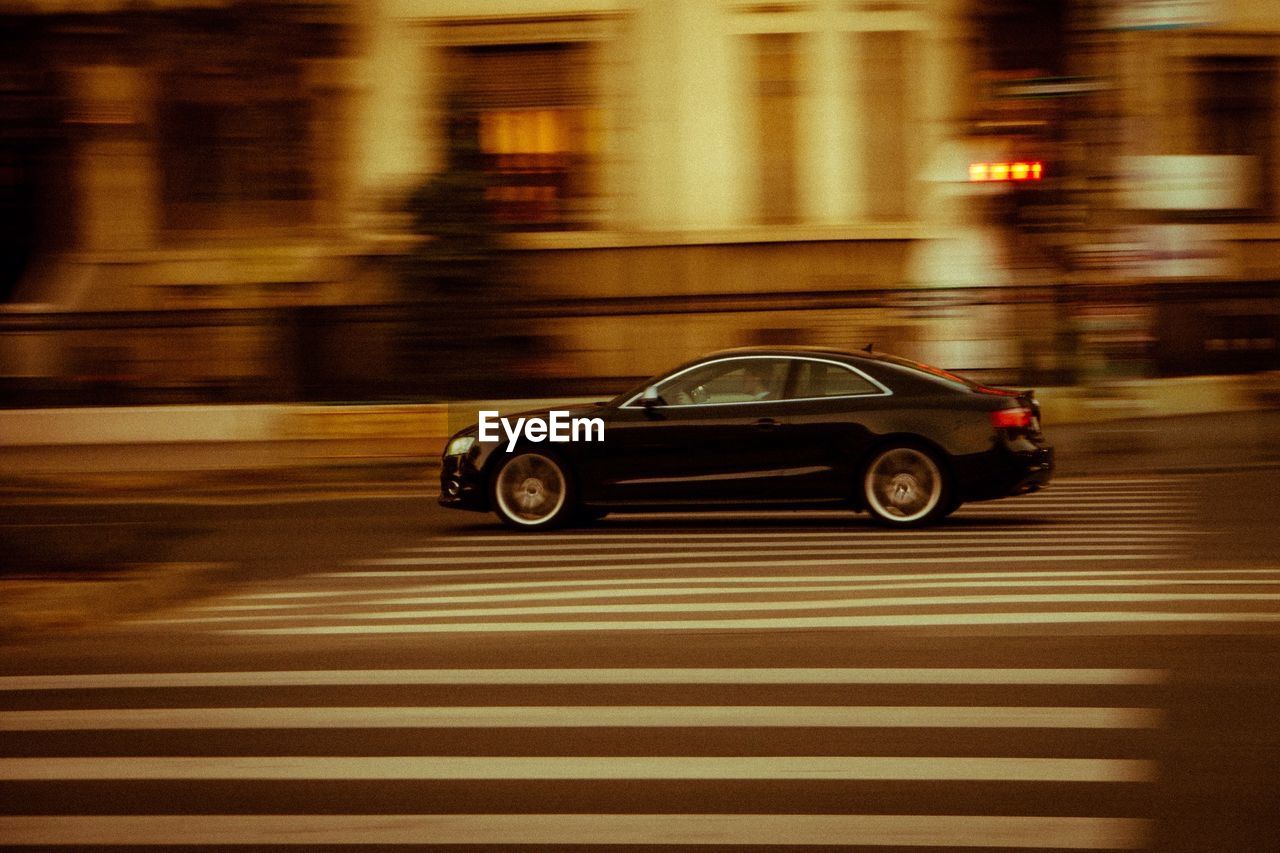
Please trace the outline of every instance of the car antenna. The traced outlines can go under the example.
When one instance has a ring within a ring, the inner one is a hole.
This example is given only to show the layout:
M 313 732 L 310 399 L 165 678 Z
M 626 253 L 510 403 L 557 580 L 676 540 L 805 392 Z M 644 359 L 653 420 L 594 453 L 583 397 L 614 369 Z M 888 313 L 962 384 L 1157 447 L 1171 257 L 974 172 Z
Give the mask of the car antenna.
M 863 351 L 869 354 L 872 354 L 874 342 L 869 342 L 863 349 Z

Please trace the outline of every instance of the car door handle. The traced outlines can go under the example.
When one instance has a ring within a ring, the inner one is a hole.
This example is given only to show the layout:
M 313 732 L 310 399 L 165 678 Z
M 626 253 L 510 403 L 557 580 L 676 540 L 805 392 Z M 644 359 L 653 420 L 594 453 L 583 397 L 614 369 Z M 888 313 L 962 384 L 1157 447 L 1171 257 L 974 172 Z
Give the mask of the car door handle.
M 776 419 L 765 417 L 756 421 L 755 425 L 757 429 L 768 431 L 777 430 L 781 425 Z

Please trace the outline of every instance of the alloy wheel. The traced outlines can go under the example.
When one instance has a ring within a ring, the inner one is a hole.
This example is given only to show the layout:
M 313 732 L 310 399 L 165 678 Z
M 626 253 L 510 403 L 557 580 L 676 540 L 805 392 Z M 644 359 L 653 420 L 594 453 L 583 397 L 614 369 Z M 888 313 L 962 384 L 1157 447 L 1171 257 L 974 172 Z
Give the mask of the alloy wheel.
M 495 486 L 495 497 L 499 511 L 503 517 L 513 523 L 530 527 L 551 524 L 559 517 L 566 503 L 568 487 L 565 475 L 555 460 L 541 454 L 523 453 L 506 462 L 499 472 Z
M 887 522 L 904 525 L 922 521 L 930 516 L 940 504 L 945 486 L 942 473 L 934 459 L 925 451 L 912 447 L 895 447 L 878 454 L 867 469 L 864 481 L 864 491 L 868 508 L 879 518 Z

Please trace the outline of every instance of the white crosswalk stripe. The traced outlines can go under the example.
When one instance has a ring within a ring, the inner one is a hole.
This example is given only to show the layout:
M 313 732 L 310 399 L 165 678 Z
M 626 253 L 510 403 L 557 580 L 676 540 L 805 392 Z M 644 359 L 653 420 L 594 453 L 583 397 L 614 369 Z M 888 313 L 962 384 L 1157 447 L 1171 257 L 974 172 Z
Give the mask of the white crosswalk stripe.
M 1280 621 L 1280 612 L 1204 612 L 1123 610 L 1119 611 L 1050 611 L 937 614 L 915 613 L 890 615 L 705 619 L 619 620 L 472 622 L 415 622 L 404 624 L 352 624 L 224 629 L 231 635 L 318 636 L 445 634 L 486 634 L 627 631 L 737 630 L 760 631 L 791 630 L 1019 626 L 1062 626 L 1103 628 L 1112 633 L 1141 633 L 1145 627 L 1167 633 L 1187 633 L 1180 627 L 1218 635 L 1230 623 L 1267 624 Z
M 697 553 L 705 559 L 774 556 L 794 556 L 801 557 L 831 554 L 837 552 L 831 547 L 818 548 L 792 547 L 777 549 L 757 547 L 741 550 L 704 550 Z M 1039 546 L 1043 552 L 1064 552 L 1081 551 L 1100 552 L 1138 550 L 1142 551 L 1161 550 L 1151 542 L 1124 541 L 1092 543 L 1056 543 Z M 446 556 L 390 559 L 366 561 L 366 565 L 447 565 L 490 564 L 494 562 L 494 554 L 470 554 L 464 556 L 450 555 Z M 894 544 L 856 545 L 856 553 L 862 555 L 901 555 L 905 547 L 915 554 L 930 555 L 955 553 L 955 544 L 892 543 Z M 563 555 L 554 553 L 531 554 L 527 552 L 521 555 L 522 561 L 536 559 L 553 561 L 557 563 L 598 562 L 602 558 L 600 553 Z M 1005 542 L 986 545 L 973 544 L 978 540 L 966 540 L 961 538 L 958 544 L 965 545 L 968 553 L 980 551 L 1003 552 L 1009 547 Z M 653 560 L 654 553 L 609 554 L 609 559 L 614 561 Z
M 286 671 L 73 674 L 0 676 L 0 691 L 29 691 L 326 686 L 330 687 L 375 686 L 551 685 L 570 686 L 690 684 L 739 685 L 1011 685 L 1124 686 L 1165 684 L 1167 673 L 1156 669 L 1112 668 L 1024 668 L 990 667 L 869 668 L 814 667 L 796 668 L 755 667 L 747 668 L 625 668 L 431 669 L 316 670 Z
M 670 727 L 913 727 L 948 728 L 982 727 L 1013 728 L 1154 728 L 1161 715 L 1151 708 L 1066 708 L 916 707 L 882 706 L 832 708 L 784 706 L 696 707 L 672 706 L 619 707 L 597 706 L 425 707 L 380 707 L 333 707 L 122 709 L 0 711 L 0 731 L 82 731 L 216 728 L 221 729 L 383 728 Z
M 1091 782 L 1149 782 L 1154 780 L 1154 761 L 1128 759 L 1028 758 L 931 756 L 927 757 L 772 757 L 535 756 L 430 756 L 429 761 L 417 756 L 371 757 L 324 756 L 96 757 L 0 758 L 0 781 L 95 780 L 456 780 L 634 780 L 638 779 L 875 780 Z

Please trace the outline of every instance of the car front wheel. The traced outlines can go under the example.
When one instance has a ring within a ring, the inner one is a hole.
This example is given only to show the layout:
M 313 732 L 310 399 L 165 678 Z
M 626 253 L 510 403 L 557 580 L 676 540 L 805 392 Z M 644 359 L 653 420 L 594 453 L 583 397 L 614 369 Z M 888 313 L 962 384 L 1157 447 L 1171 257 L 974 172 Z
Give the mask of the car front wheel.
M 549 529 L 566 523 L 573 514 L 573 506 L 570 479 L 561 462 L 549 455 L 523 451 L 502 462 L 492 481 L 492 505 L 501 521 L 509 527 L 527 530 Z
M 943 468 L 929 452 L 919 447 L 900 445 L 881 450 L 870 460 L 863 478 L 863 502 L 874 519 L 885 526 L 916 527 L 936 522 L 946 515 L 951 503 L 949 484 Z

